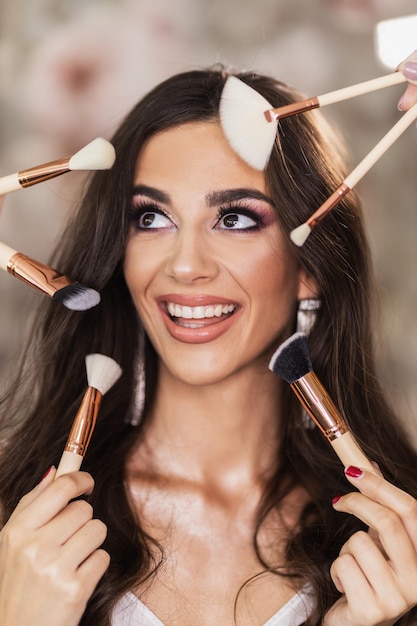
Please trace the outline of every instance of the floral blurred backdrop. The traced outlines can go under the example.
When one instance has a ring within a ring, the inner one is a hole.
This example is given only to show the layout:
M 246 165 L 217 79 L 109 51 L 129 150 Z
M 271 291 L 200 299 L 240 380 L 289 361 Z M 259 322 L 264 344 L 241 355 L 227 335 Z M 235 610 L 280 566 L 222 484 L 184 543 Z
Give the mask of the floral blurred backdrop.
M 378 59 L 375 48 L 375 27 L 379 21 L 417 13 L 416 0 L 281 0 L 70 0 L 0 0 L 0 176 L 73 153 L 96 136 L 109 137 L 131 104 L 162 79 L 174 73 L 219 62 L 240 68 L 262 70 L 296 86 L 307 95 L 316 95 L 390 72 Z M 365 204 L 382 304 L 378 344 L 381 373 L 392 398 L 412 431 L 417 432 L 417 282 L 414 272 L 417 265 L 417 128 L 411 127 L 361 182 L 358 188 Z M 83 184 L 83 176 L 72 172 L 64 177 L 8 195 L 0 221 L 1 240 L 15 248 L 46 263 L 61 230 L 77 201 Z M 325 115 L 337 123 L 348 139 L 353 167 L 400 117 L 396 106 L 402 87 L 395 87 L 325 108 Z M 3 271 L 0 275 L 0 387 L 4 387 L 11 364 L 28 332 L 28 326 L 39 296 Z

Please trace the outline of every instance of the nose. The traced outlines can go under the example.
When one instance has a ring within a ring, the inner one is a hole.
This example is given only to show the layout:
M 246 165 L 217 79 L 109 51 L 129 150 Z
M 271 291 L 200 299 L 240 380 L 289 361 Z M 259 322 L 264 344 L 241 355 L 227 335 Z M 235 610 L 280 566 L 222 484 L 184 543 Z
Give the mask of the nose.
M 168 276 L 180 282 L 187 283 L 203 282 L 210 281 L 218 275 L 219 269 L 218 261 L 210 248 L 210 245 L 206 238 L 188 230 L 178 232 L 166 262 L 166 272 Z

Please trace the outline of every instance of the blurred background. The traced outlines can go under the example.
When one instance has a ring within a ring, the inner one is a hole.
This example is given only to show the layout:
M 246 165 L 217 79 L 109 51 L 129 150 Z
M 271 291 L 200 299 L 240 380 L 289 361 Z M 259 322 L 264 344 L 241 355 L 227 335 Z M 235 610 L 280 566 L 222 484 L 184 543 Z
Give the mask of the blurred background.
M 417 13 L 417 0 L 222 0 L 0 0 L 0 176 L 72 154 L 98 135 L 108 138 L 132 104 L 156 83 L 177 72 L 219 62 L 242 69 L 261 70 L 296 86 L 307 96 L 317 95 L 385 74 L 417 47 L 417 26 L 412 44 L 402 36 L 394 43 L 381 35 L 380 23 Z M 417 271 L 417 129 L 413 124 L 357 187 L 365 204 L 382 304 L 378 344 L 380 371 L 392 399 L 414 436 L 417 432 Z M 63 177 L 8 195 L 0 221 L 1 241 L 45 263 L 82 190 L 83 176 L 72 172 Z M 405 87 L 397 86 L 321 109 L 328 118 L 336 122 L 348 139 L 352 166 L 356 165 L 400 117 L 396 104 Z M 25 341 L 36 304 L 42 296 L 4 272 L 0 272 L 0 388 L 4 388 L 7 374 L 21 344 Z

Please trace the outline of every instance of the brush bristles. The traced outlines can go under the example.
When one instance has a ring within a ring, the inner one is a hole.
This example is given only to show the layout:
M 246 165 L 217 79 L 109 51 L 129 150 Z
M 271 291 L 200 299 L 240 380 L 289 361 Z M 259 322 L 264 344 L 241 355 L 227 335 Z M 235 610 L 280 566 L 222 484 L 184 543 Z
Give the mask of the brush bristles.
M 78 283 L 72 283 L 56 291 L 52 297 L 63 304 L 68 309 L 76 311 L 82 311 L 87 310 L 95 306 L 99 303 L 101 298 L 99 293 L 95 290 Z
M 113 145 L 103 138 L 96 138 L 71 157 L 69 160 L 68 166 L 70 170 L 101 170 L 110 169 L 114 163 L 115 159 L 115 151 Z
M 86 366 L 88 386 L 97 389 L 104 395 L 114 384 L 120 377 L 122 373 L 122 370 L 116 361 L 105 355 L 97 353 L 93 353 L 86 356 L 85 360 Z
M 269 369 L 289 383 L 293 383 L 312 371 L 312 367 L 306 335 L 300 332 L 296 332 L 280 345 L 272 357 L 269 364 Z
M 219 110 L 220 120 L 224 134 L 235 152 L 254 169 L 264 170 L 269 160 L 271 152 L 275 142 L 277 123 L 268 123 L 263 113 L 271 108 L 271 104 L 260 94 L 235 76 L 230 76 L 226 81 L 222 93 Z
M 312 229 L 307 223 L 304 223 L 294 229 L 290 233 L 290 238 L 294 244 L 300 247 L 304 244 L 310 234 Z

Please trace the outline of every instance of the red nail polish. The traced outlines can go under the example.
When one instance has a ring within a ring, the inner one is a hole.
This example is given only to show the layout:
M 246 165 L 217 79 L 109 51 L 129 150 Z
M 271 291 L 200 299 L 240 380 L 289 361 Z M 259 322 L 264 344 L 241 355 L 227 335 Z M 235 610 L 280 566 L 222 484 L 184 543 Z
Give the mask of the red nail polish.
M 346 468 L 345 469 L 345 473 L 348 477 L 355 478 L 361 478 L 364 472 L 359 468 L 354 466 L 350 466 Z
M 41 480 L 41 482 L 47 477 L 50 472 L 52 468 L 52 466 L 48 468 L 48 469 L 43 476 Z
M 342 497 L 343 496 L 338 495 L 340 496 L 336 496 L 332 499 L 332 503 L 333 505 L 337 503 Z

